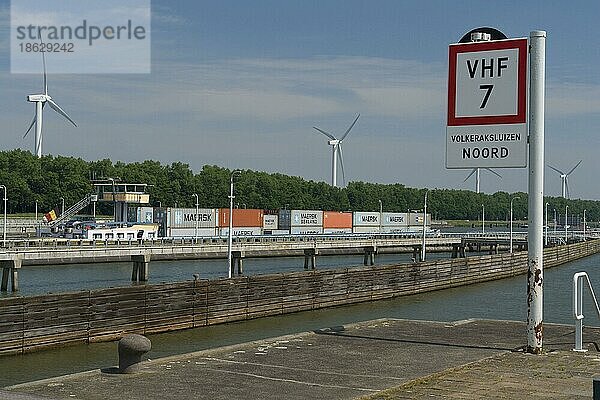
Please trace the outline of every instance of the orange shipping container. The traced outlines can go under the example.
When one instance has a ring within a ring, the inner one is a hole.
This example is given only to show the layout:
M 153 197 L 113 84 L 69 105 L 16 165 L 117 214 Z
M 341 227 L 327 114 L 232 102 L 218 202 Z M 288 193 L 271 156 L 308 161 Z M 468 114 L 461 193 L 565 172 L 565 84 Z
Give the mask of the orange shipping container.
M 352 212 L 342 212 L 328 211 L 324 211 L 323 216 L 323 228 L 352 228 Z
M 233 209 L 233 227 L 261 227 L 263 223 L 263 210 L 255 209 Z M 218 227 L 229 227 L 229 208 L 221 208 L 219 210 Z

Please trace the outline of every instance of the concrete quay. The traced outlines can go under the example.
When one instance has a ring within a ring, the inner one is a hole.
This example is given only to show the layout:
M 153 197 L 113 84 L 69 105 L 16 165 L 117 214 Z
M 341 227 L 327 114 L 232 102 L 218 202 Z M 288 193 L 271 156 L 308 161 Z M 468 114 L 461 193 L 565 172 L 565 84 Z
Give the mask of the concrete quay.
M 589 344 L 587 353 L 573 353 L 574 331 L 572 326 L 545 324 L 545 355 L 526 355 L 521 350 L 526 343 L 526 326 L 522 322 L 487 320 L 469 320 L 446 323 L 442 322 L 384 319 L 337 327 L 324 328 L 318 331 L 269 339 L 145 362 L 140 373 L 133 375 L 116 375 L 114 367 L 18 385 L 0 390 L 0 398 L 10 399 L 12 395 L 45 396 L 56 399 L 204 399 L 348 399 L 362 397 L 369 399 L 417 399 L 428 398 L 451 399 L 591 399 L 593 378 L 600 370 L 600 328 L 584 328 L 584 342 Z

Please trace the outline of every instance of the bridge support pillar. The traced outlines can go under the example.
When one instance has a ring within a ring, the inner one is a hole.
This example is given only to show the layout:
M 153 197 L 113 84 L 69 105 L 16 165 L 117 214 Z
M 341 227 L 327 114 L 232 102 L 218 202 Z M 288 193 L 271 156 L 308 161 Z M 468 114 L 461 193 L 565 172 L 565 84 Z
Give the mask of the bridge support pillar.
M 464 258 L 465 256 L 465 246 L 463 245 L 453 245 L 452 254 L 451 258 Z
M 132 276 L 132 282 L 144 282 L 148 281 L 149 273 L 149 265 L 151 256 L 148 252 L 144 254 L 136 255 L 132 255 L 131 259 L 133 263 Z
M 11 291 L 14 292 L 19 291 L 18 272 L 21 267 L 22 263 L 22 259 L 16 255 L 13 259 L 0 261 L 0 266 L 2 269 L 2 279 L 0 287 L 0 290 L 4 292 L 8 291 L 8 285 L 10 280 L 11 287 Z
M 233 271 L 234 273 L 237 267 L 237 275 L 243 275 L 243 260 L 245 256 L 245 252 L 243 251 L 232 251 L 232 265 Z
M 374 260 L 374 256 L 376 252 L 376 247 L 374 246 L 366 246 L 368 247 L 364 247 L 364 253 L 363 264 L 366 266 L 371 265 L 371 266 L 375 264 Z
M 309 269 L 309 264 L 311 269 L 316 269 L 316 255 L 318 255 L 318 249 L 314 248 L 309 248 L 311 249 L 305 249 L 304 252 L 304 269 L 307 270 Z
M 413 262 L 421 262 L 421 246 L 413 246 L 412 258 Z

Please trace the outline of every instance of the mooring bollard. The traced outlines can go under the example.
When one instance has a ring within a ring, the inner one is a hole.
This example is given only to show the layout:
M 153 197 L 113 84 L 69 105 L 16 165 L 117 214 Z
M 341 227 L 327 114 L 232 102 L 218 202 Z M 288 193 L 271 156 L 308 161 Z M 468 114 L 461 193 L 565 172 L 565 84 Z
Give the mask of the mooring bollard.
M 141 356 L 151 350 L 151 343 L 149 339 L 144 336 L 137 334 L 130 334 L 123 337 L 118 343 L 119 365 L 119 373 L 126 374 L 139 372 L 141 365 Z

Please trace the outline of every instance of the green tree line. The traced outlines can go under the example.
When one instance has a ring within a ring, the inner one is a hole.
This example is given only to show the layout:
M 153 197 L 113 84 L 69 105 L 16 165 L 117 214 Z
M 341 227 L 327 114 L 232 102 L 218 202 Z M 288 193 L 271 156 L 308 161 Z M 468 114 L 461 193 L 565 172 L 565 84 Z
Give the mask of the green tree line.
M 8 202 L 8 213 L 34 213 L 36 201 L 40 212 L 46 212 L 54 208 L 59 211 L 62 197 L 67 207 L 94 191 L 92 179 L 118 178 L 124 183 L 147 183 L 152 206 L 194 207 L 196 201 L 193 194 L 198 193 L 200 208 L 228 207 L 229 184 L 231 171 L 217 166 L 205 166 L 195 174 L 187 164 L 179 162 L 166 165 L 151 160 L 133 163 L 113 162 L 108 159 L 93 161 L 86 161 L 79 158 L 47 155 L 39 159 L 29 152 L 21 150 L 0 151 L 0 185 L 7 186 Z M 422 209 L 426 189 L 407 187 L 399 183 L 391 184 L 381 184 L 361 182 L 350 182 L 346 188 L 335 188 L 324 182 L 317 182 L 283 174 L 243 170 L 240 176 L 236 178 L 236 204 L 240 207 L 270 209 L 314 209 L 348 211 L 379 211 L 379 199 L 384 211 L 399 212 Z M 519 197 L 514 203 L 514 218 L 524 220 L 527 216 L 527 194 L 499 192 L 489 195 L 466 190 L 430 189 L 428 197 L 428 209 L 436 219 L 475 220 L 480 218 L 483 204 L 485 208 L 486 220 L 506 221 L 509 216 L 509 204 L 512 197 Z M 568 203 L 570 215 L 582 215 L 585 208 L 587 221 L 598 221 L 600 217 L 600 201 L 586 200 L 568 200 L 556 197 L 547 197 L 549 221 L 553 219 L 554 209 L 562 216 Z M 100 210 L 111 215 L 111 204 L 100 204 Z

